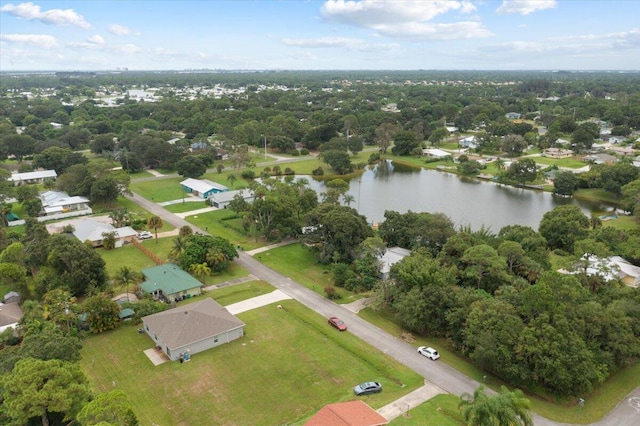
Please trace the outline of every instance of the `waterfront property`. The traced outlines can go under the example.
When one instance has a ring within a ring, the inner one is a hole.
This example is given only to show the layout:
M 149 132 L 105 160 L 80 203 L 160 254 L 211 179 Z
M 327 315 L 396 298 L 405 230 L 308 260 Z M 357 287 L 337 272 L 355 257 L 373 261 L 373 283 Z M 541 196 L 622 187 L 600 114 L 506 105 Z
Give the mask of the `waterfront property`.
M 240 320 L 231 314 L 222 306 L 209 297 L 200 301 L 171 309 L 151 315 L 142 318 L 144 331 L 150 336 L 158 347 L 173 361 L 180 359 L 188 360 L 192 355 L 237 339 L 243 336 L 245 324 Z

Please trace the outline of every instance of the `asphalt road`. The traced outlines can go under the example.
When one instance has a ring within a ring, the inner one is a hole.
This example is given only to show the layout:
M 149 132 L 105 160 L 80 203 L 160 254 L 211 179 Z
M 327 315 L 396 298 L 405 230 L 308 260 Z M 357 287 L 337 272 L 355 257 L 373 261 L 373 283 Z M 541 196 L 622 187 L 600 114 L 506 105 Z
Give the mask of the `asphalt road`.
M 466 392 L 471 393 L 481 384 L 441 362 L 433 362 L 418 354 L 415 347 L 362 319 L 358 315 L 310 290 L 287 277 L 267 267 L 244 252 L 239 252 L 239 258 L 236 262 L 258 278 L 265 281 L 324 317 L 337 316 L 344 320 L 348 325 L 350 332 L 416 372 L 435 385 L 452 394 L 459 395 Z M 626 397 L 602 420 L 591 425 L 595 426 L 640 426 L 640 388 L 636 388 L 631 394 Z M 150 212 L 160 217 L 166 222 L 178 228 L 184 225 L 190 226 L 195 232 L 208 233 L 166 210 L 157 204 L 134 193 L 129 198 Z M 533 413 L 535 426 L 564 425 L 566 424 L 552 421 Z

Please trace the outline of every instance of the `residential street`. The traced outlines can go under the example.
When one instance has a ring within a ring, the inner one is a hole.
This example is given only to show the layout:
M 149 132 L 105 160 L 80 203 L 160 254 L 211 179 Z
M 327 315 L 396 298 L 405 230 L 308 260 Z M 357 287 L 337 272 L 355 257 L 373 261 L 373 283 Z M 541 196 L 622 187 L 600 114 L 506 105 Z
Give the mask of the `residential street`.
M 269 283 L 289 296 L 325 317 L 338 316 L 347 323 L 350 332 L 420 374 L 431 383 L 456 396 L 466 392 L 472 393 L 480 384 L 442 362 L 433 362 L 418 354 L 415 347 L 390 334 L 360 318 L 357 314 L 342 306 L 338 305 L 292 280 L 267 267 L 245 252 L 239 252 L 240 257 L 236 261 L 256 277 Z M 597 426 L 634 426 L 640 424 L 640 388 L 637 388 L 601 421 L 591 424 Z M 160 206 L 134 193 L 130 198 L 148 211 L 176 227 L 188 225 L 196 232 L 208 233 L 183 219 L 169 212 Z M 534 414 L 534 422 L 535 426 L 562 425 Z

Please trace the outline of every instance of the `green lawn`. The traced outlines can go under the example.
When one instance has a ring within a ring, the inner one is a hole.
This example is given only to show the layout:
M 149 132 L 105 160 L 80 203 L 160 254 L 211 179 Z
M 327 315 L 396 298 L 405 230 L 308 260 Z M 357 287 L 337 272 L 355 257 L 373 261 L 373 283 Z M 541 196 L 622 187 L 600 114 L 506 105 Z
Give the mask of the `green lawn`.
M 136 332 L 136 326 L 125 326 L 117 330 L 88 338 L 84 342 L 80 364 L 95 389 L 101 393 L 119 388 L 128 394 L 140 424 L 205 425 L 215 420 L 215 424 L 288 424 L 302 422 L 328 403 L 353 400 L 353 385 L 366 380 L 377 380 L 384 384 L 384 392 L 363 398 L 370 405 L 377 409 L 422 385 L 422 377 L 378 351 L 349 333 L 340 333 L 326 325 L 326 319 L 292 300 L 280 302 L 284 309 L 267 306 L 237 315 L 246 325 L 246 336 L 241 339 L 195 355 L 189 363 L 167 362 L 155 368 L 141 351 L 153 347 L 153 340 Z
M 130 190 L 149 200 L 156 202 L 162 202 L 174 200 L 182 198 L 184 194 L 180 182 L 185 179 L 179 176 L 178 177 L 166 178 L 140 182 L 132 182 L 130 185 Z
M 251 250 L 268 244 L 261 238 L 256 240 L 240 232 L 231 225 L 236 223 L 234 221 L 236 214 L 229 210 L 223 209 L 194 215 L 188 216 L 184 219 L 215 236 L 219 236 L 225 238 L 235 245 L 240 245 L 243 250 Z
M 164 206 L 165 209 L 173 213 L 181 213 L 200 209 L 210 207 L 205 201 L 201 201 L 197 202 L 187 202 L 175 204 Z
M 238 284 L 236 284 L 229 286 L 206 292 L 205 297 L 211 297 L 219 303 L 225 306 L 245 300 L 262 295 L 270 293 L 276 289 L 268 283 L 260 280 L 256 280 Z
M 136 247 L 131 244 L 123 247 L 110 250 L 106 250 L 103 248 L 98 248 L 96 249 L 106 263 L 106 270 L 109 276 L 113 277 L 121 267 L 126 266 L 139 273 L 143 269 L 155 266 L 155 262 Z
M 408 425 L 437 426 L 465 426 L 466 424 L 458 409 L 460 398 L 456 396 L 448 394 L 440 394 L 416 407 L 407 407 L 411 409 L 406 413 L 390 422 L 389 425 L 398 426 Z
M 559 167 L 578 169 L 583 167 L 587 164 L 579 159 L 573 157 L 560 159 L 545 157 L 535 157 L 531 158 L 538 164 L 551 165 L 556 165 Z
M 598 188 L 592 189 L 579 189 L 572 194 L 576 198 L 584 199 L 588 200 L 599 201 L 618 204 L 619 200 L 615 194 Z
M 297 243 L 276 248 L 256 255 L 255 258 L 260 262 L 325 297 L 324 288 L 328 286 L 333 286 L 332 276 L 329 265 L 323 265 L 319 264 L 315 261 L 313 253 L 305 249 L 302 244 Z M 341 288 L 336 288 L 336 293 L 340 298 L 333 300 L 337 303 L 350 303 L 364 297 L 364 295 L 351 292 Z

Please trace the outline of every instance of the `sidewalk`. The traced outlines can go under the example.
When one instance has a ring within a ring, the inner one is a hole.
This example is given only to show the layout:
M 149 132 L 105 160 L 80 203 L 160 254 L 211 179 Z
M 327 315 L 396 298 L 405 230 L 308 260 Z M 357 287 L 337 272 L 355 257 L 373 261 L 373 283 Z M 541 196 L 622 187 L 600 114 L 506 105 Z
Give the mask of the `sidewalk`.
M 297 240 L 293 239 L 286 239 L 278 243 L 258 248 L 253 250 L 247 251 L 245 252 L 251 256 L 279 247 L 286 245 L 292 244 L 297 242 Z
M 407 413 L 408 411 L 417 407 L 424 402 L 439 394 L 445 394 L 446 392 L 434 384 L 425 381 L 425 385 L 410 393 L 396 400 L 391 403 L 376 410 L 378 414 L 382 415 L 384 417 L 389 421 L 391 421 L 397 417 Z
M 345 308 L 357 314 L 361 310 L 365 308 L 373 302 L 370 298 L 361 298 L 352 303 L 341 305 Z

